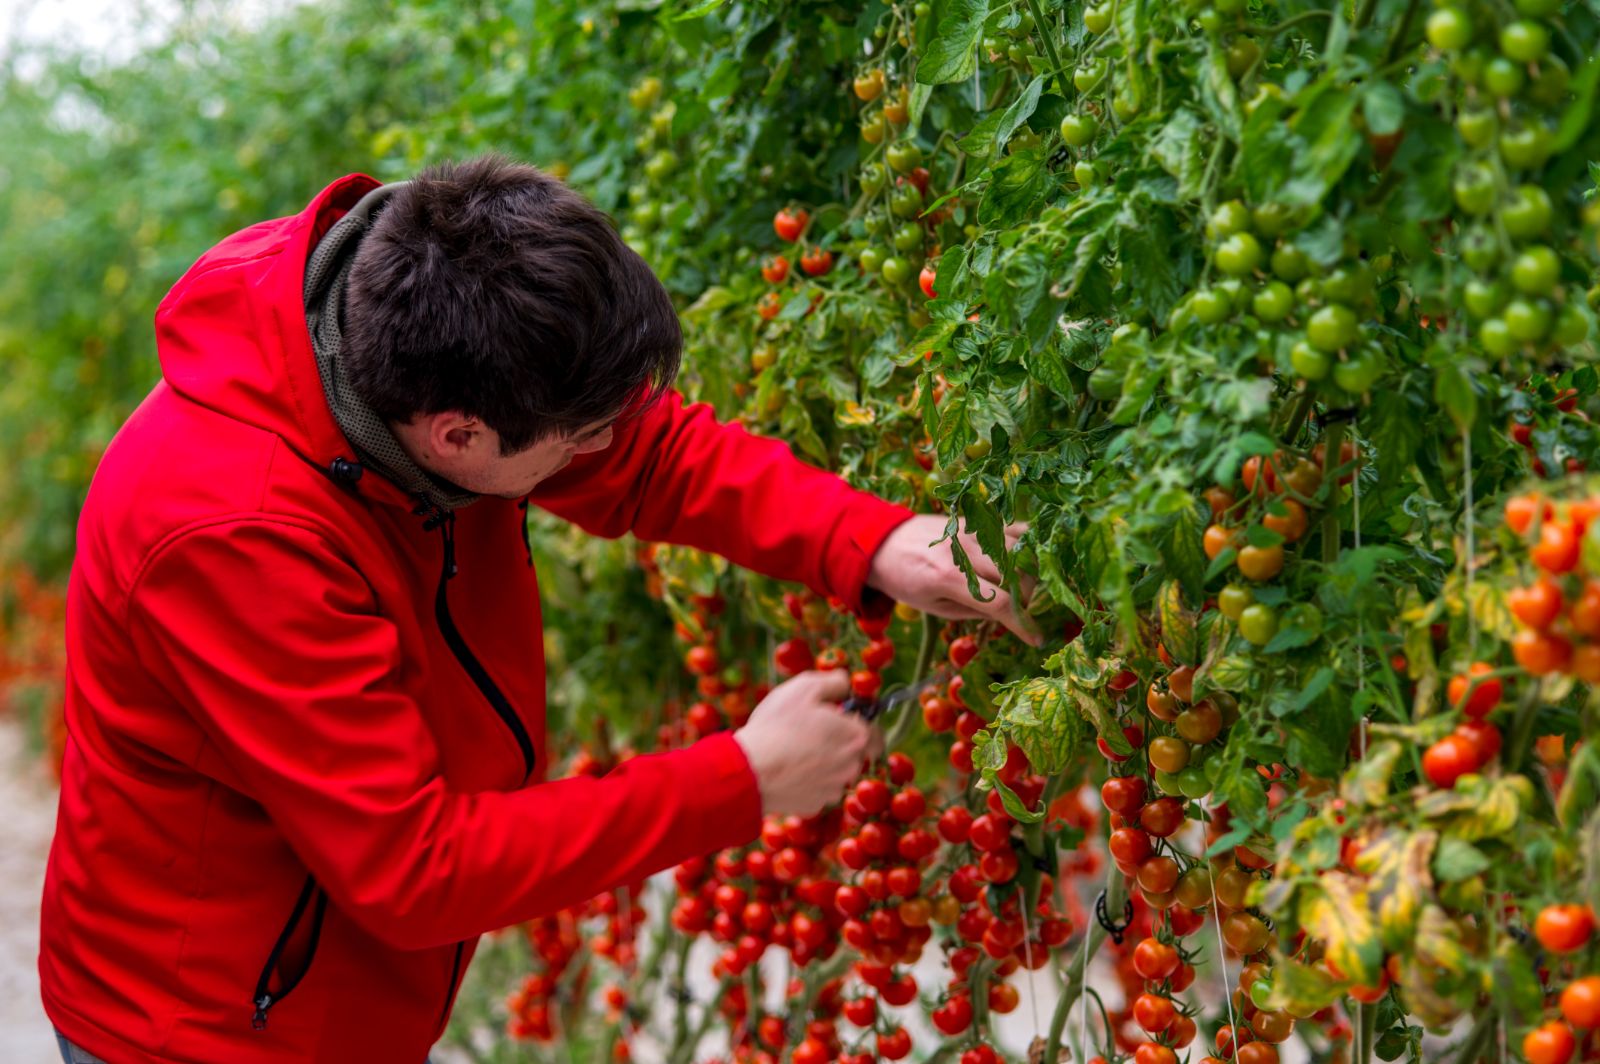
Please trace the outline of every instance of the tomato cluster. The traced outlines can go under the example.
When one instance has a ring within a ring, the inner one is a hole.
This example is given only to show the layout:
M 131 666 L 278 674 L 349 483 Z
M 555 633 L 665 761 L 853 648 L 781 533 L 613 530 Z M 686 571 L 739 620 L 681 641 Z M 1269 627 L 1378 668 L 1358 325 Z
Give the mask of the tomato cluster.
M 1512 641 L 1512 652 L 1519 666 L 1534 677 L 1564 672 L 1588 683 L 1600 682 L 1600 581 L 1590 571 L 1594 547 L 1587 546 L 1600 532 L 1590 530 L 1600 512 L 1600 499 L 1586 497 L 1557 504 L 1536 493 L 1515 496 L 1505 504 L 1506 527 L 1528 544 L 1527 554 L 1537 574 L 1531 582 L 1510 591 L 1505 602 L 1522 627 Z

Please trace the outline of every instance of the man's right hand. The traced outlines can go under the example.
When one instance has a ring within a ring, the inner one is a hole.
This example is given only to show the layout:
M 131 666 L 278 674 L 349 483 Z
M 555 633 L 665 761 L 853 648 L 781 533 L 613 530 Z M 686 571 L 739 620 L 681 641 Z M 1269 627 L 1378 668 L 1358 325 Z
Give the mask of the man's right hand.
M 882 752 L 882 734 L 875 727 L 840 709 L 840 703 L 849 693 L 848 671 L 806 672 L 775 687 L 754 710 L 746 724 L 734 733 L 758 781 L 764 814 L 810 816 L 842 798 L 847 785 L 860 775 L 865 760 Z

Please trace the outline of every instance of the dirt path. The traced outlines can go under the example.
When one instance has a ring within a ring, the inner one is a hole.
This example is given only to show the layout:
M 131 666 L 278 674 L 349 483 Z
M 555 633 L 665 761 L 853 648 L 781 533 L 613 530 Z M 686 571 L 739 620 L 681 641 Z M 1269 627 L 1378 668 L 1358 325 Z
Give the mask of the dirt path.
M 37 969 L 39 902 L 46 859 L 55 823 L 56 793 L 53 781 L 37 756 L 26 749 L 22 724 L 11 716 L 0 718 L 0 1060 L 10 1064 L 59 1064 L 60 1057 L 39 1000 Z

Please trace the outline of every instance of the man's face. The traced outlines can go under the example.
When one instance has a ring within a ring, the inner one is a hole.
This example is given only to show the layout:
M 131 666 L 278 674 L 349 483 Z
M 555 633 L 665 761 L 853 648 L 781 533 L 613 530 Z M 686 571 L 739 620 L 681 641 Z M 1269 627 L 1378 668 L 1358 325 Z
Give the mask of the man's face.
M 614 418 L 596 422 L 570 433 L 546 439 L 512 455 L 501 455 L 499 435 L 480 420 L 451 412 L 422 416 L 409 423 L 397 423 L 392 426 L 404 449 L 419 466 L 477 494 L 519 499 L 569 464 L 575 456 L 605 449 L 612 443 Z

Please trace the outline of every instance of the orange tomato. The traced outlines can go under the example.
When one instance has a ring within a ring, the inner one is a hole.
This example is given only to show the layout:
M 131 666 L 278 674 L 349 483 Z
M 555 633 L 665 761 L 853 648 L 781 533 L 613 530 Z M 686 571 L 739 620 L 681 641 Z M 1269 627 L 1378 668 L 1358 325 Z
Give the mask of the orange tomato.
M 1582 681 L 1592 684 L 1600 683 L 1600 644 L 1592 643 L 1582 643 L 1573 648 L 1569 669 L 1570 674 Z
M 1590 638 L 1600 638 L 1600 581 L 1591 579 L 1586 581 L 1583 589 L 1573 603 L 1568 613 L 1568 621 L 1575 632 Z
M 1571 644 L 1561 636 L 1532 630 L 1523 630 L 1515 636 L 1512 643 L 1513 654 L 1519 665 L 1532 675 L 1541 676 L 1565 670 L 1570 662 L 1572 654 Z
M 1245 461 L 1242 470 L 1242 477 L 1246 491 L 1256 492 L 1258 483 L 1263 491 L 1276 495 L 1281 489 L 1273 462 L 1265 460 L 1259 456 L 1252 456 Z
M 1236 498 L 1233 492 L 1221 486 L 1214 486 L 1205 491 L 1204 495 L 1211 510 L 1211 516 L 1213 520 L 1220 520 L 1222 516 L 1236 504 Z
M 1525 535 L 1536 519 L 1549 513 L 1550 507 L 1537 493 L 1529 493 L 1508 498 L 1504 509 L 1505 521 L 1508 527 L 1519 536 Z
M 1282 546 L 1258 547 L 1248 545 L 1240 549 L 1237 563 L 1241 573 L 1249 579 L 1257 581 L 1270 580 L 1281 572 L 1284 562 L 1284 552 Z
M 1544 947 L 1554 953 L 1571 953 L 1583 948 L 1588 942 L 1594 930 L 1594 918 L 1587 906 L 1568 903 L 1546 906 L 1536 917 L 1534 928 L 1535 935 Z
M 1600 975 L 1590 975 L 1574 980 L 1560 995 L 1560 1010 L 1565 1019 L 1575 1027 L 1590 1028 L 1600 1027 Z
M 1281 517 L 1270 513 L 1263 518 L 1263 525 L 1282 536 L 1289 542 L 1298 541 L 1305 533 L 1308 527 L 1308 519 L 1303 505 L 1292 499 L 1282 499 L 1276 504 L 1285 508 L 1288 512 Z
M 1528 1032 L 1523 1041 L 1522 1050 L 1529 1064 L 1568 1064 L 1576 1050 L 1576 1041 L 1571 1029 L 1559 1020 L 1550 1020 Z
M 1544 523 L 1540 528 L 1539 541 L 1530 551 L 1530 556 L 1537 566 L 1549 573 L 1560 574 L 1571 572 L 1578 564 L 1581 541 L 1571 524 L 1552 520 Z
M 1522 588 L 1514 588 L 1507 594 L 1507 604 L 1514 616 L 1524 624 L 1534 629 L 1542 630 L 1549 627 L 1559 615 L 1564 604 L 1560 587 L 1548 578 L 1542 576 L 1532 584 Z
M 1483 680 L 1472 686 L 1474 678 L 1493 672 L 1493 668 L 1488 662 L 1473 662 L 1466 673 L 1453 676 L 1448 685 L 1448 700 L 1451 705 L 1459 708 L 1466 717 L 1473 719 L 1483 719 L 1498 705 L 1503 693 L 1503 686 L 1499 678 Z
M 1237 545 L 1240 537 L 1237 529 L 1230 529 L 1218 524 L 1209 525 L 1203 535 L 1203 548 L 1208 558 L 1214 559 L 1228 548 Z

